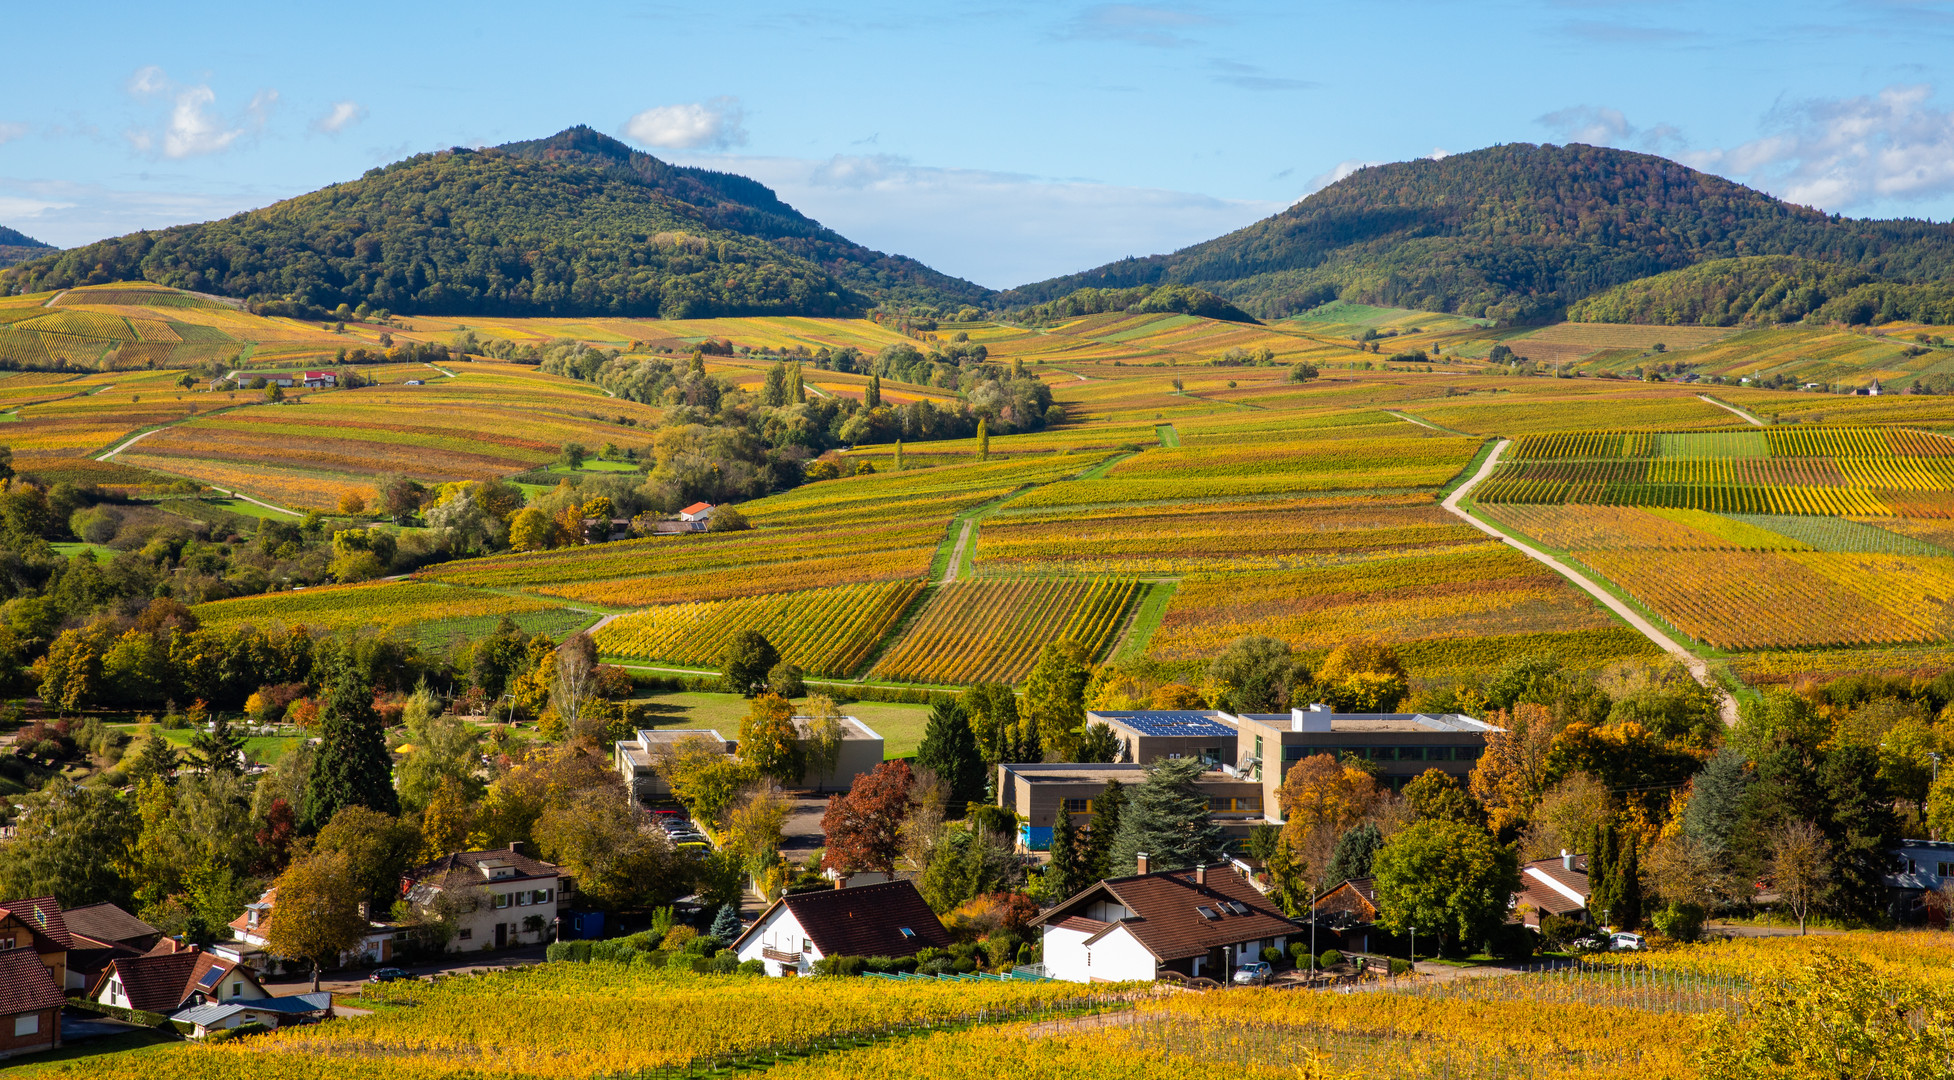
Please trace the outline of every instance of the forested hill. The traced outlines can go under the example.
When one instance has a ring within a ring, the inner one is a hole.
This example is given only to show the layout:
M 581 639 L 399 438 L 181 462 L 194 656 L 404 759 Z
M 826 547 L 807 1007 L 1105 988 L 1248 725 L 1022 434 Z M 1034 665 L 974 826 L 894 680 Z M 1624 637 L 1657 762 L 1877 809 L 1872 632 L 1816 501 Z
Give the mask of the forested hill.
M 1005 306 L 1043 303 L 1085 287 L 1122 287 L 1158 283 L 1192 284 L 1212 291 L 1263 317 L 1278 317 L 1336 299 L 1524 321 L 1548 318 L 1585 296 L 1640 278 L 1714 259 L 1779 254 L 1836 263 L 1900 284 L 1954 276 L 1954 226 L 1909 220 L 1850 220 L 1782 202 L 1760 192 L 1656 156 L 1583 145 L 1509 144 L 1452 156 L 1364 168 L 1260 223 L 1168 255 L 1131 259 L 1009 291 L 998 298 Z
M 1634 281 L 1588 297 L 1571 306 L 1566 314 L 1571 321 L 1723 326 L 1784 323 L 1806 320 L 1825 323 L 1874 324 L 1895 321 L 1954 324 L 1954 281 L 1907 284 L 1880 281 L 1859 268 L 1786 256 L 1752 256 L 1712 261 Z
M 27 236 L 14 229 L 0 225 L 0 267 L 5 267 L 55 250 L 52 246 Z
M 312 193 L 222 220 L 131 234 L 25 262 L 0 273 L 0 291 L 27 292 L 115 280 L 145 279 L 184 289 L 255 299 L 288 299 L 329 309 L 345 303 L 404 313 L 701 317 L 744 315 L 843 315 L 895 298 L 956 308 L 987 291 L 854 245 L 790 209 L 763 186 L 740 177 L 670 167 L 586 129 L 571 129 L 552 139 L 481 151 L 454 150 L 420 155 Z
M 750 178 L 736 174 L 669 164 L 581 124 L 546 139 L 505 144 L 497 149 L 520 157 L 592 167 L 627 182 L 639 183 L 691 206 L 713 227 L 768 240 L 785 251 L 820 264 L 843 283 L 876 300 L 899 300 L 941 307 L 988 304 L 995 293 L 990 289 L 936 271 L 916 260 L 869 249 L 834 232 L 780 200 L 772 189 Z

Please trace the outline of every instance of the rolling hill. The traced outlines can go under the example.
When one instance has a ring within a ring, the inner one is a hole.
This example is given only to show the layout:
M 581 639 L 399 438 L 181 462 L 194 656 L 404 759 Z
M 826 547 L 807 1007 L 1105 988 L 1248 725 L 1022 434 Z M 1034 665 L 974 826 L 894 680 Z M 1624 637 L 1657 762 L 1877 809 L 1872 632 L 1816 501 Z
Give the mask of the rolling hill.
M 289 299 L 324 308 L 362 304 L 404 314 L 657 316 L 691 318 L 743 315 L 845 316 L 891 299 L 957 308 L 988 296 L 983 288 L 854 244 L 785 205 L 764 186 L 741 177 L 668 165 L 582 126 L 546 139 L 477 151 L 460 148 L 417 156 L 308 194 L 218 221 L 140 232 L 33 259 L 0 275 L 0 291 L 27 292 L 135 279 L 240 298 Z
M 53 246 L 34 239 L 6 226 L 0 226 L 0 267 L 6 267 L 56 250 Z
M 1833 217 L 1652 155 L 1581 145 L 1508 144 L 1434 160 L 1423 159 L 1366 168 L 1251 226 L 1171 254 L 1125 260 L 1008 291 L 999 302 L 1017 307 L 1051 301 L 1085 287 L 1116 288 L 1172 283 L 1203 287 L 1263 317 L 1282 317 L 1334 299 L 1492 318 L 1505 322 L 1546 321 L 1577 300 L 1617 285 L 1711 260 L 1751 255 L 1786 255 L 1834 263 L 1897 284 L 1918 284 L 1954 275 L 1954 226 L 1909 220 L 1873 221 Z
M 1904 284 L 1880 281 L 1856 267 L 1787 256 L 1753 256 L 1711 261 L 1645 278 L 1585 298 L 1568 308 L 1571 321 L 1718 326 L 1796 322 L 1802 320 L 1864 324 L 1906 321 L 1940 324 L 1954 322 L 1954 286 L 1944 283 Z

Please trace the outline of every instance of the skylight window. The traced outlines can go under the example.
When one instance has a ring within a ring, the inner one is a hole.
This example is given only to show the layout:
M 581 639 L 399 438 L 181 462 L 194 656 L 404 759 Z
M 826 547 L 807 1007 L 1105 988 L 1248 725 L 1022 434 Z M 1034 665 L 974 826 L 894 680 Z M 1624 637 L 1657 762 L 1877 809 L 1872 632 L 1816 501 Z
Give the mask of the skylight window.
M 1204 919 L 1211 920 L 1219 920 L 1220 914 L 1215 908 L 1204 905 L 1197 905 L 1196 910 Z
M 901 934 L 905 939 L 912 938 L 915 936 L 913 930 L 908 927 L 900 927 L 899 929 Z

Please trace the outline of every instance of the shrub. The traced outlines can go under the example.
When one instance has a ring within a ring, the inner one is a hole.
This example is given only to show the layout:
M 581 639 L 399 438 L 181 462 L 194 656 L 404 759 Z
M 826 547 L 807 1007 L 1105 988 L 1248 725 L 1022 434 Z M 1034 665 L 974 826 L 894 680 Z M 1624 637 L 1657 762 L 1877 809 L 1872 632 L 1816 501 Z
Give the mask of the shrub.
M 1317 962 L 1320 967 L 1330 967 L 1341 963 L 1344 959 L 1340 951 L 1332 949 L 1325 951 L 1317 957 Z
M 753 959 L 738 963 L 737 973 L 743 975 L 755 975 L 764 976 L 766 972 L 765 962 L 759 959 Z
M 859 976 L 864 968 L 864 958 L 857 956 L 838 955 L 818 959 L 813 966 L 813 972 L 818 975 L 828 975 L 844 977 Z
M 797 665 L 783 660 L 772 667 L 767 674 L 766 680 L 768 688 L 780 696 L 786 698 L 795 698 L 803 696 L 806 690 L 803 672 Z
M 1540 921 L 1540 933 L 1545 942 L 1556 947 L 1562 946 L 1582 936 L 1586 931 L 1586 927 L 1576 920 L 1554 915 L 1544 915 Z
M 1675 941 L 1692 942 L 1699 938 L 1706 911 L 1701 906 L 1691 903 L 1672 903 L 1653 917 L 1652 921 L 1658 931 Z
M 1410 972 L 1412 968 L 1410 961 L 1397 958 L 1389 958 L 1389 971 L 1392 976 L 1398 976 Z
M 1505 923 L 1489 935 L 1486 945 L 1489 953 L 1502 960 L 1521 960 L 1532 956 L 1536 948 L 1536 935 L 1533 930 L 1519 923 Z
M 1284 962 L 1284 955 L 1283 951 L 1272 946 L 1261 949 L 1261 959 L 1265 962 L 1269 963 L 1272 967 L 1279 966 Z
M 700 958 L 692 954 L 681 952 L 672 952 L 667 955 L 666 968 L 673 970 L 692 970 L 694 962 Z

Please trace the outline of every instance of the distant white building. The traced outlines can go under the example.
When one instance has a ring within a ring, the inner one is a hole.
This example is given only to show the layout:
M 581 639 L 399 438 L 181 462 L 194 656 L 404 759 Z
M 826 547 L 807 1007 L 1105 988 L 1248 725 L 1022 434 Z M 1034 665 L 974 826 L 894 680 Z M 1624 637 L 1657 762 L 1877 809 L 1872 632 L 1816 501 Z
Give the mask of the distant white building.
M 614 764 L 635 796 L 643 801 L 669 798 L 672 791 L 655 769 L 660 756 L 674 753 L 678 744 L 689 738 L 702 738 L 720 747 L 727 756 L 737 753 L 738 744 L 713 729 L 641 729 L 634 738 L 614 743 Z M 855 716 L 839 716 L 843 742 L 832 770 L 817 773 L 811 765 L 794 787 L 817 792 L 849 790 L 857 776 L 871 771 L 884 761 L 885 740 Z M 806 740 L 813 718 L 799 716 L 792 718 Z

